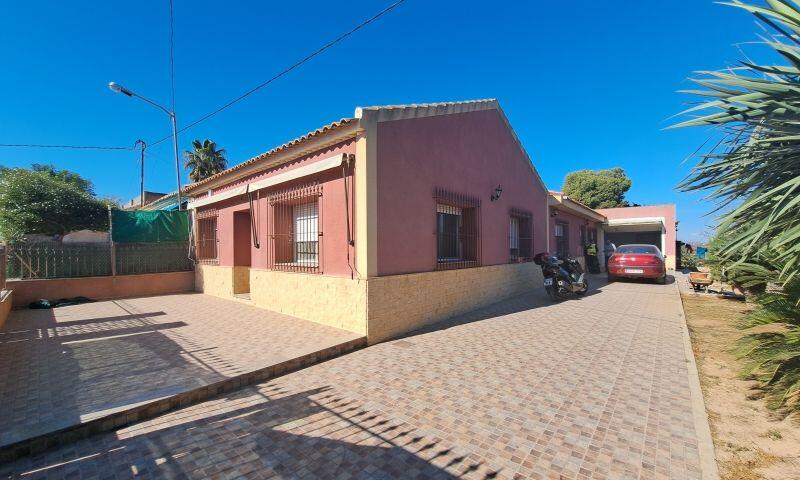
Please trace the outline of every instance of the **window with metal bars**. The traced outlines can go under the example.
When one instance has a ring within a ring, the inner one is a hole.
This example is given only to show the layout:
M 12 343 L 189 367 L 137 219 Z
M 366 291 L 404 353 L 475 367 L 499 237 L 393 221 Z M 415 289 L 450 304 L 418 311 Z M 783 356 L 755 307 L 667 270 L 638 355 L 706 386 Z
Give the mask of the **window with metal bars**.
M 509 258 L 511 263 L 531 261 L 533 248 L 532 213 L 523 210 L 512 209 L 510 213 L 509 240 Z
M 217 210 L 209 211 L 197 213 L 197 230 L 196 235 L 197 247 L 197 262 L 203 264 L 214 264 L 218 263 L 218 257 Z
M 565 222 L 556 222 L 555 225 L 556 253 L 559 257 L 565 258 L 569 257 L 569 224 Z
M 321 219 L 321 209 L 322 189 L 321 185 L 313 184 L 277 193 L 270 196 L 269 200 L 272 210 L 272 249 L 269 261 L 269 267 L 278 270 L 284 270 L 311 273 L 320 273 L 322 242 Z
M 480 201 L 473 197 L 437 189 L 434 194 L 436 205 L 437 270 L 464 268 L 479 266 L 480 262 Z

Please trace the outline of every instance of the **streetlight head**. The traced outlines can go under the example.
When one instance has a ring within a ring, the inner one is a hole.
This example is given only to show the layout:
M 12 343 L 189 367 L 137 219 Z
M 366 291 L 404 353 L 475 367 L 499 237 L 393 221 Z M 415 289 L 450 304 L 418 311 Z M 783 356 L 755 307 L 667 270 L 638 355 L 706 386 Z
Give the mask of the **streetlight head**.
M 128 96 L 132 96 L 134 94 L 128 90 L 124 87 L 112 81 L 113 82 L 109 82 L 108 86 L 111 91 L 116 93 L 120 93 L 124 94 Z

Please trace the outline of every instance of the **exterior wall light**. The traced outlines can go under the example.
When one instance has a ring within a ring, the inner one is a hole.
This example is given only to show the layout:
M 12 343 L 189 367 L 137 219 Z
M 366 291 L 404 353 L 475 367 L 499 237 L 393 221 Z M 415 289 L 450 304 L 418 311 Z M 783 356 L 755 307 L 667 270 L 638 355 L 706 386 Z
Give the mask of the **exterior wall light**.
M 503 190 L 500 184 L 495 189 L 493 194 L 490 197 L 490 201 L 494 202 L 500 198 Z

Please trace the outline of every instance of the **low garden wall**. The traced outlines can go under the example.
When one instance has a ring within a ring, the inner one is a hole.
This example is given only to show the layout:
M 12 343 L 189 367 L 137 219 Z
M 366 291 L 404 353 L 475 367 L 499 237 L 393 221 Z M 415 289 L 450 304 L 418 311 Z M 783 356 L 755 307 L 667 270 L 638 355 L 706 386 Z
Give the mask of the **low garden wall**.
M 194 290 L 195 275 L 193 270 L 183 272 L 158 273 L 148 274 L 48 279 L 18 280 L 7 280 L 6 288 L 13 291 L 13 306 L 27 306 L 30 302 L 41 299 L 54 300 L 82 296 L 97 300 L 188 292 Z

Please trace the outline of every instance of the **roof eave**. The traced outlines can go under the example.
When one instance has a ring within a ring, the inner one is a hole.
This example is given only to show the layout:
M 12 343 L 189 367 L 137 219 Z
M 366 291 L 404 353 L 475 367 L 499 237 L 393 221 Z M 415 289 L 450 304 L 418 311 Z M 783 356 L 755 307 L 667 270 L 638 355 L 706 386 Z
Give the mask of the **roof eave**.
M 186 186 L 183 192 L 189 195 L 196 195 L 203 191 L 218 188 L 225 185 L 298 159 L 325 148 L 356 137 L 361 130 L 357 122 L 350 122 L 333 130 L 317 134 L 312 138 L 297 143 L 277 152 L 264 154 L 249 160 L 250 164 L 240 168 L 226 172 L 221 172 L 220 176 L 209 181 L 192 184 Z

